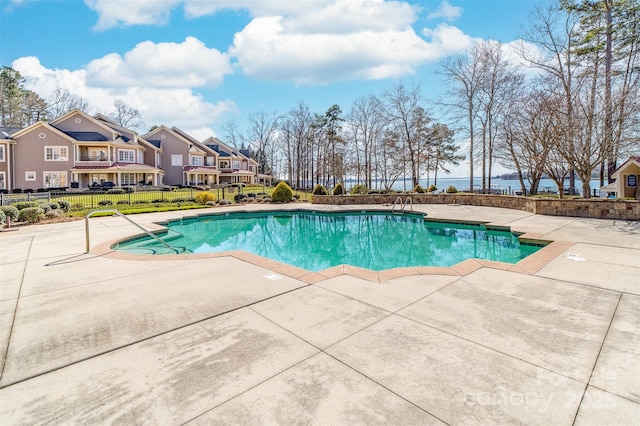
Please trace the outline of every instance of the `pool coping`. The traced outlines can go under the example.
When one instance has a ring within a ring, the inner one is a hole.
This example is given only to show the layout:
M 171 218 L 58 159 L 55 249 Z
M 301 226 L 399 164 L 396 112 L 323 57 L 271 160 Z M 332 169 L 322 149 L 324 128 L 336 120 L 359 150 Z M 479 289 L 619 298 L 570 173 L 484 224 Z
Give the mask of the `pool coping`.
M 396 278 L 408 276 L 435 275 L 466 276 L 483 267 L 514 272 L 532 276 L 572 246 L 573 242 L 555 240 L 551 241 L 542 237 L 541 233 L 521 232 L 507 225 L 495 224 L 491 222 L 454 220 L 428 218 L 426 213 L 416 212 L 424 215 L 425 220 L 440 222 L 475 224 L 481 224 L 496 229 L 506 229 L 516 234 L 521 241 L 547 244 L 539 250 L 514 264 L 475 258 L 470 258 L 449 267 L 431 266 L 417 266 L 396 268 L 377 271 L 345 264 L 314 272 L 241 250 L 196 254 L 180 254 L 163 256 L 125 253 L 110 248 L 118 242 L 146 235 L 140 232 L 124 238 L 119 238 L 98 243 L 91 251 L 95 255 L 113 259 L 141 261 L 194 260 L 227 257 L 231 257 L 310 284 L 314 284 L 343 275 L 380 283 Z M 172 220 L 163 220 L 146 224 L 149 232 L 160 232 L 167 229 L 164 225 Z M 332 210 L 333 214 L 354 211 L 353 209 Z M 314 209 L 286 209 L 286 211 L 311 211 Z M 366 211 L 380 211 L 389 212 L 389 210 L 371 208 Z M 209 213 L 195 216 L 210 216 L 213 214 Z M 233 213 L 252 212 L 241 210 Z M 193 214 L 182 218 L 194 218 Z M 226 213 L 222 212 L 213 215 Z

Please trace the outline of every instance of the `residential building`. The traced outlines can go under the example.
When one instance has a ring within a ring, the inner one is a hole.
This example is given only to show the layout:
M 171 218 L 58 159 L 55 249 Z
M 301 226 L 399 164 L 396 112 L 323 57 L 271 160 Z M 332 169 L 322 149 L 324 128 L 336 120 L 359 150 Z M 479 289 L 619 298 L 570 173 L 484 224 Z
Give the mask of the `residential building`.
M 248 150 L 239 150 L 226 144 L 216 137 L 210 137 L 202 142 L 219 154 L 220 182 L 230 184 L 238 183 L 251 184 L 258 184 L 258 163 L 250 157 Z
M 191 136 L 176 127 L 169 128 L 163 125 L 148 133 L 143 137 L 161 150 L 161 162 L 165 175 L 164 180 L 166 185 L 214 185 L 219 183 L 220 170 L 218 168 L 218 153 L 214 150 L 201 143 Z
M 120 128 L 114 123 L 103 117 L 94 118 L 81 111 L 76 109 L 50 122 L 40 121 L 10 134 L 8 146 L 6 173 L 7 187 L 12 189 L 33 190 L 74 187 L 81 188 L 112 182 L 114 186 L 135 185 L 142 183 L 161 185 L 163 171 L 157 167 L 154 160 L 155 154 L 148 155 L 151 164 L 145 164 L 145 150 L 155 151 L 156 147 L 140 140 L 135 132 Z
M 24 128 L 0 128 L 0 191 L 5 192 L 35 191 L 53 189 L 76 188 L 80 190 L 97 187 L 147 185 L 155 186 L 166 185 L 213 185 L 221 183 L 271 183 L 271 176 L 258 174 L 258 163 L 251 158 L 247 150 L 238 150 L 213 137 L 201 142 L 177 127 L 160 126 L 143 136 L 118 124 L 100 113 L 93 117 L 76 109 L 50 122 L 41 121 Z

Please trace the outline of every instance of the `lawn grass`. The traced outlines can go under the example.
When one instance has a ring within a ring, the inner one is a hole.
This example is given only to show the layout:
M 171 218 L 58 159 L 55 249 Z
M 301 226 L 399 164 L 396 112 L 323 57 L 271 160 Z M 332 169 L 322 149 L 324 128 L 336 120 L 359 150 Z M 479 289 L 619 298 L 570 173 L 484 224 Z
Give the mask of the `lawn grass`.
M 66 216 L 79 217 L 85 217 L 91 210 L 110 209 L 116 209 L 124 214 L 132 214 L 205 208 L 210 206 L 195 203 L 193 199 L 197 194 L 205 191 L 188 188 L 183 188 L 170 191 L 143 191 L 120 194 L 106 193 L 92 193 L 88 192 L 78 193 L 58 193 L 51 196 L 51 201 L 64 200 L 70 203 L 71 209 Z M 241 189 L 235 188 L 230 192 L 230 188 L 206 190 L 218 201 L 223 199 L 235 204 L 234 197 L 239 193 L 245 194 L 252 193 L 257 194 L 258 198 L 270 197 L 274 187 L 248 186 Z M 302 191 L 293 191 L 293 196 L 300 200 L 311 200 L 311 195 Z M 115 214 L 110 212 L 95 213 L 93 216 L 107 216 Z

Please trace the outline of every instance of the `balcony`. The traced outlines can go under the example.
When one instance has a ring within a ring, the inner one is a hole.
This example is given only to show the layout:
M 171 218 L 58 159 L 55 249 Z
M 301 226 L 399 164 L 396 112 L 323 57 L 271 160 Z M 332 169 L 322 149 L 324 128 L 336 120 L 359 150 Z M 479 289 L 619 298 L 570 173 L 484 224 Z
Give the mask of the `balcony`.
M 75 166 L 89 166 L 87 167 L 96 166 L 109 166 L 112 162 L 105 156 L 93 156 L 81 155 L 75 162 Z

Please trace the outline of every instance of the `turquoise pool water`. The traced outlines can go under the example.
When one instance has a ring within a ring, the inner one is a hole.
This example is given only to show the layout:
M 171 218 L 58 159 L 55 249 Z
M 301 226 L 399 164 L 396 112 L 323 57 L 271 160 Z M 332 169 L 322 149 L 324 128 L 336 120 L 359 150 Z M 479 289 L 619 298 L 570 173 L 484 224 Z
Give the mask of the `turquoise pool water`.
M 538 250 L 541 246 L 520 243 L 516 235 L 508 231 L 488 229 L 484 226 L 425 221 L 422 214 L 394 214 L 372 211 L 360 212 L 326 213 L 303 211 L 273 211 L 250 213 L 231 213 L 203 216 L 168 222 L 168 232 L 158 235 L 172 246 L 183 248 L 186 252 L 201 253 L 241 250 L 316 272 L 342 263 L 378 271 L 406 266 L 451 266 L 469 258 L 476 258 L 515 263 Z M 134 239 L 117 244 L 114 249 L 143 254 L 176 254 L 153 239 L 147 237 Z

